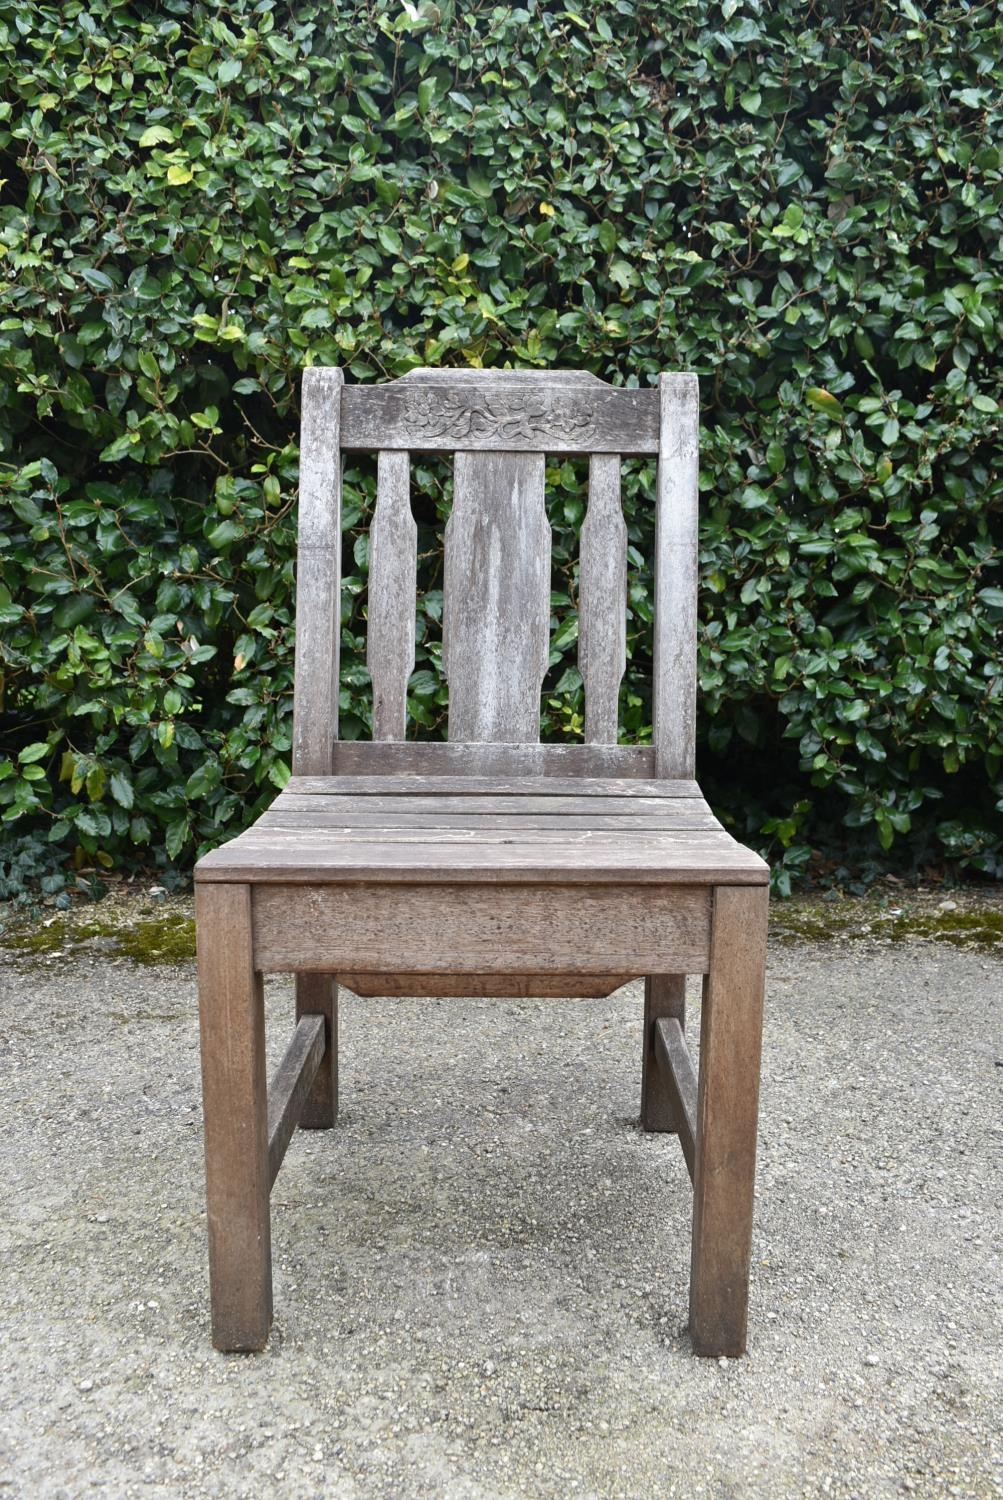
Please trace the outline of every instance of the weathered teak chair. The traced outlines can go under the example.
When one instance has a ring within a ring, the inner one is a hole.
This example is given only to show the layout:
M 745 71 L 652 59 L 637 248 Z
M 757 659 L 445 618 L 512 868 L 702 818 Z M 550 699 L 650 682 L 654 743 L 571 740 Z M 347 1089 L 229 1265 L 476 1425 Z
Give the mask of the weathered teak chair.
M 338 369 L 309 369 L 303 383 L 293 779 L 256 826 L 200 861 L 196 878 L 213 1340 L 221 1350 L 261 1349 L 272 1318 L 269 1193 L 294 1127 L 331 1127 L 337 1108 L 337 980 L 362 994 L 605 996 L 631 977 L 646 976 L 641 1111 L 646 1130 L 678 1132 L 695 1187 L 689 1329 L 698 1353 L 736 1355 L 745 1349 L 768 881 L 766 864 L 728 835 L 712 816 L 694 781 L 697 525 L 697 378 L 663 374 L 657 390 L 619 390 L 583 373 L 416 371 L 386 386 L 345 387 Z M 540 689 L 548 661 L 550 545 L 544 494 L 545 454 L 591 455 L 588 507 L 580 542 L 580 665 L 586 693 L 586 744 L 539 744 Z M 409 504 L 409 451 L 455 451 L 453 506 L 445 534 L 444 629 L 450 743 L 405 742 L 406 687 L 414 664 L 416 531 Z M 652 748 L 617 745 L 617 696 L 625 665 L 626 535 L 619 502 L 619 455 L 658 455 Z M 371 533 L 367 655 L 373 683 L 374 742 L 338 742 L 341 454 L 378 450 L 378 497 Z M 295 971 L 298 1025 L 269 1092 L 265 1072 L 262 974 Z M 698 1084 L 683 1035 L 685 974 L 704 975 Z

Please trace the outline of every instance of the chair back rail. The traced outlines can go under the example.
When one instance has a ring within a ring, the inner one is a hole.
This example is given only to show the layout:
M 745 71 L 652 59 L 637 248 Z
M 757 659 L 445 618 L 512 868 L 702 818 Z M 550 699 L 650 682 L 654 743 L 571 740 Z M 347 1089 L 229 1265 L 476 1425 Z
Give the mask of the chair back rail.
M 387 384 L 345 386 L 342 401 L 341 447 L 346 451 L 402 450 L 445 452 L 476 451 L 527 452 L 586 455 L 601 452 L 637 455 L 657 453 L 659 445 L 659 405 L 657 391 L 616 388 L 585 372 L 418 370 Z
M 304 372 L 293 772 L 315 776 L 345 769 L 348 746 L 337 743 L 341 453 L 368 449 L 378 452 L 377 500 L 370 531 L 367 659 L 373 686 L 373 741 L 351 745 L 352 764 L 399 768 L 418 744 L 391 749 L 405 737 L 407 684 L 415 661 L 417 532 L 410 505 L 410 452 L 453 451 L 455 496 L 444 539 L 443 667 L 449 686 L 449 740 L 460 746 L 512 746 L 513 766 L 524 748 L 534 773 L 586 773 L 601 754 L 610 775 L 621 757 L 625 772 L 676 779 L 693 775 L 696 668 L 697 486 L 697 383 L 695 375 L 662 375 L 657 390 L 624 390 L 579 372 L 415 371 L 387 385 L 345 387 L 339 370 L 313 369 Z M 549 654 L 551 532 L 545 509 L 544 474 L 547 453 L 590 457 L 588 505 L 579 543 L 579 665 L 585 689 L 585 747 L 538 745 L 540 700 Z M 626 665 L 627 538 L 620 500 L 620 456 L 658 453 L 654 569 L 653 748 L 617 747 L 617 696 Z M 457 761 L 446 746 L 422 745 L 420 760 L 455 772 Z M 470 754 L 471 774 L 484 757 Z

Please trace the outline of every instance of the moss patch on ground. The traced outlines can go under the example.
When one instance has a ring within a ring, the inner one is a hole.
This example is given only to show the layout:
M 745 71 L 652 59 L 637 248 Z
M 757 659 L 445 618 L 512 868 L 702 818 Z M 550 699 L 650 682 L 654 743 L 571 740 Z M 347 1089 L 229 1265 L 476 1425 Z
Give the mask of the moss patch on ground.
M 100 951 L 145 965 L 170 965 L 193 962 L 195 955 L 195 927 L 190 900 L 175 898 L 152 906 L 147 898 L 129 897 L 110 897 L 96 905 L 61 914 L 32 919 L 19 910 L 0 917 L 0 948 L 26 957 L 43 958 Z
M 1003 952 L 1003 893 L 990 889 L 955 893 L 956 900 L 934 890 L 901 892 L 876 891 L 864 897 L 803 897 L 771 905 L 771 939 L 782 944 L 941 942 L 956 947 Z M 0 908 L 0 949 L 38 962 L 99 952 L 143 965 L 191 964 L 195 956 L 195 928 L 190 895 L 154 896 L 132 889 L 114 891 L 97 904 L 76 907 L 65 913 L 28 913 L 21 907 Z
M 771 915 L 771 936 L 783 943 L 810 942 L 881 941 L 885 942 L 936 941 L 959 947 L 1003 950 L 1003 903 L 996 894 L 983 898 L 966 897 L 964 904 L 926 895 L 895 905 L 872 898 L 863 899 L 794 901 L 784 906 L 774 906 Z

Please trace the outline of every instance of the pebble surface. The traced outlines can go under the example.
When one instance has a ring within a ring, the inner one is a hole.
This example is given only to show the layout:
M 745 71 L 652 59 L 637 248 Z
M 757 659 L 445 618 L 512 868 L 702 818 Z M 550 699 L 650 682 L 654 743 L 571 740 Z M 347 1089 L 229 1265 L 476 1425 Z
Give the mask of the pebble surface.
M 192 967 L 140 969 L 101 950 L 5 963 L 0 981 L 0 1496 L 76 1500 L 76 1496 L 400 1500 L 412 1497 L 685 1500 L 1003 1496 L 1003 967 L 998 956 L 928 944 L 775 948 L 770 961 L 749 1355 L 741 1360 L 695 1360 L 685 1334 L 691 1191 L 676 1140 L 638 1130 L 641 988 L 629 985 L 605 1002 L 342 1000 L 342 1113 L 335 1131 L 296 1136 L 273 1193 L 276 1326 L 262 1356 L 220 1356 L 209 1348 L 195 989 Z M 275 1061 L 291 1027 L 291 989 L 281 980 L 268 985 L 269 1045 Z

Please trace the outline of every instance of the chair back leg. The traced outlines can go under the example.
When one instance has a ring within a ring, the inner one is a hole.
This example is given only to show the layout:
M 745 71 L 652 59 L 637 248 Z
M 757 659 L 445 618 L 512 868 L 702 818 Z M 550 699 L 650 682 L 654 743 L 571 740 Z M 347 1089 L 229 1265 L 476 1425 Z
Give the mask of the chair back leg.
M 682 1027 L 685 1022 L 685 975 L 657 975 L 645 977 L 642 1065 L 641 1116 L 642 1129 L 649 1132 L 677 1133 L 678 1127 L 671 1089 L 659 1062 L 655 1044 L 655 1023 L 662 1018 L 677 1019 Z
M 301 1129 L 326 1129 L 334 1126 L 338 1110 L 338 985 L 335 978 L 326 974 L 307 973 L 296 975 L 296 1022 L 305 1016 L 322 1015 L 325 1021 L 325 1056 L 316 1074 L 299 1123 Z

